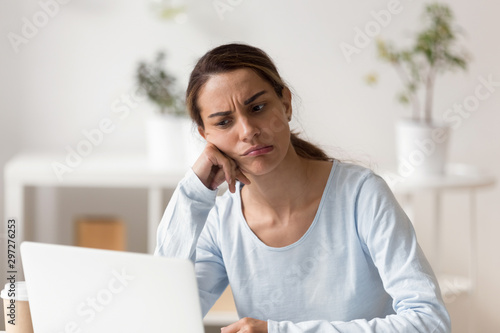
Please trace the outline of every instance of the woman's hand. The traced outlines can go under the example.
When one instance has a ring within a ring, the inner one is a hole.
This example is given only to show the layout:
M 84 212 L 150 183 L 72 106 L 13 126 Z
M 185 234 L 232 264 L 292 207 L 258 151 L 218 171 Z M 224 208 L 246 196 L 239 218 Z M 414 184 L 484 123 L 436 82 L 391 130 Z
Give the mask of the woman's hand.
M 234 194 L 236 179 L 248 185 L 250 181 L 241 171 L 234 160 L 230 158 L 219 150 L 216 146 L 208 142 L 205 148 L 200 156 L 192 167 L 192 169 L 205 186 L 210 189 L 214 189 L 216 188 L 225 181 L 228 183 L 230 192 Z
M 268 333 L 267 326 L 267 322 L 251 318 L 246 317 L 228 326 L 221 329 L 221 333 L 234 333 L 238 332 L 251 333 Z

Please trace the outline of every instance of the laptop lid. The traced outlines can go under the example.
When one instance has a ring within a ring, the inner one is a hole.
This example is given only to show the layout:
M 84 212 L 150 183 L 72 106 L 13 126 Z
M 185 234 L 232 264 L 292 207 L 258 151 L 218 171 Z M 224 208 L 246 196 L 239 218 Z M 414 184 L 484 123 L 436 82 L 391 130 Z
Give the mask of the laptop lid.
M 34 330 L 38 333 L 66 333 L 153 332 L 200 333 L 204 332 L 197 285 L 193 265 L 189 260 L 171 259 L 144 254 L 29 242 L 22 242 L 21 252 Z

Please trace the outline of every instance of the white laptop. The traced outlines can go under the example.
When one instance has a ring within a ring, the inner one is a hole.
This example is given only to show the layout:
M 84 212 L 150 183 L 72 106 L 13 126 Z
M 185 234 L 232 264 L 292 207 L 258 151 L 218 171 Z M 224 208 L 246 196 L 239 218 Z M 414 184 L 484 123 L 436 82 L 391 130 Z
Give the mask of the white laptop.
M 118 332 L 123 333 L 154 332 L 200 333 L 204 332 L 197 286 L 193 264 L 188 260 L 170 259 L 143 254 L 29 242 L 22 242 L 21 252 L 34 330 L 37 333 L 103 333 Z

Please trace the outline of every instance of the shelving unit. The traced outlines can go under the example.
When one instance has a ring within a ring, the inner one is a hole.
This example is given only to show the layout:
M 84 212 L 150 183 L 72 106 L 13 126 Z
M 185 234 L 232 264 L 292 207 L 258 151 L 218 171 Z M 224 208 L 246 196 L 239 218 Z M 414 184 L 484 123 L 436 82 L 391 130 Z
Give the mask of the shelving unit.
M 30 186 L 36 186 L 87 188 L 143 188 L 148 190 L 148 252 L 153 253 L 156 244 L 156 230 L 164 210 L 162 189 L 174 189 L 187 170 L 180 170 L 173 172 L 155 170 L 149 167 L 147 156 L 126 154 L 116 155 L 109 154 L 105 155 L 94 154 L 84 158 L 77 166 L 69 167 L 70 171 L 58 176 L 54 170 L 53 163 L 65 163 L 65 155 L 24 153 L 16 156 L 6 163 L 4 170 L 5 190 L 4 188 L 5 218 L 16 218 L 19 224 L 16 236 L 18 244 L 25 238 L 23 230 L 25 207 L 25 187 Z
M 495 184 L 495 178 L 486 172 L 474 166 L 459 164 L 449 164 L 444 175 L 422 179 L 405 178 L 389 172 L 380 173 L 387 182 L 400 201 L 403 208 L 412 221 L 414 221 L 413 207 L 415 195 L 421 192 L 429 192 L 435 202 L 433 214 L 433 252 L 436 257 L 436 271 L 443 298 L 448 303 L 452 302 L 460 295 L 465 293 L 473 296 L 477 285 L 477 227 L 476 190 Z M 441 247 L 442 225 L 442 217 L 441 196 L 446 191 L 461 191 L 469 195 L 469 214 L 468 218 L 469 248 L 468 276 L 460 276 L 445 274 L 440 274 L 441 258 L 445 249 Z M 475 320 L 474 311 L 474 306 L 471 306 L 471 328 Z

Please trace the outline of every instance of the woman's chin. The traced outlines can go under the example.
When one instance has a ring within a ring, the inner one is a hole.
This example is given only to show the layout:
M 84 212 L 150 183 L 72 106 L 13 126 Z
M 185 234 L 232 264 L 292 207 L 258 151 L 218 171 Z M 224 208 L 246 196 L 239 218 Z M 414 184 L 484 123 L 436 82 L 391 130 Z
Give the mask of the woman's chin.
M 275 167 L 267 163 L 253 163 L 250 165 L 240 166 L 240 170 L 248 177 L 257 177 L 265 175 L 271 172 L 275 169 Z

